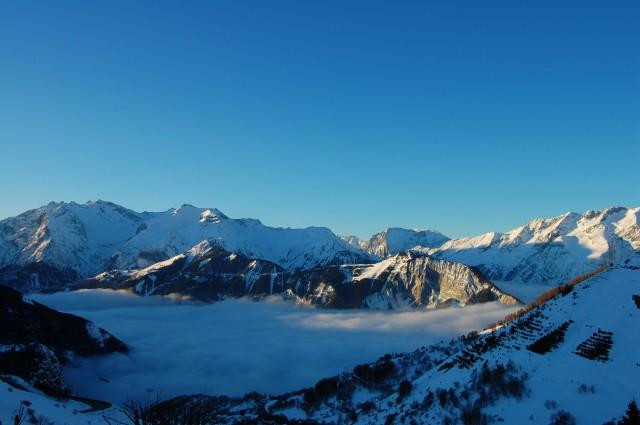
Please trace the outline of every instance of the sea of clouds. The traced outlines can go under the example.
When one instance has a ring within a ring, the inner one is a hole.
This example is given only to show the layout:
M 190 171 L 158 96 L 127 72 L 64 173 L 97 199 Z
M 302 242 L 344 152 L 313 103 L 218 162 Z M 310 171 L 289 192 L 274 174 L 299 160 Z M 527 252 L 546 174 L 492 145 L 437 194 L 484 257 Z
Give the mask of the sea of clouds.
M 74 394 L 107 400 L 120 404 L 131 399 L 141 400 L 199 393 L 238 395 L 253 391 L 276 394 L 312 385 L 319 379 L 352 369 L 356 364 L 372 361 L 387 353 L 408 351 L 478 329 L 510 313 L 515 308 L 495 303 L 431 311 L 380 312 L 363 310 L 327 310 L 298 306 L 275 298 L 259 302 L 248 300 L 231 300 L 210 304 L 200 304 L 157 297 L 140 297 L 123 292 L 106 290 L 90 290 L 34 296 L 36 300 L 53 308 L 90 319 L 122 340 L 130 347 L 130 352 L 92 358 L 76 358 L 65 370 L 65 379 L 71 384 Z

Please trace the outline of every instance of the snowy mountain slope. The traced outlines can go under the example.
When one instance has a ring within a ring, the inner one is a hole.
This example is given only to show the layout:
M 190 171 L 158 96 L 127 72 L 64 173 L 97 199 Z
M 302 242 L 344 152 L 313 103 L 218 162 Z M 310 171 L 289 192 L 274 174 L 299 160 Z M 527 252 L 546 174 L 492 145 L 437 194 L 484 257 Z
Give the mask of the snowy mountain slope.
M 14 424 L 15 416 L 22 414 L 22 423 L 62 425 L 95 424 L 105 424 L 101 416 L 105 414 L 110 417 L 115 417 L 124 422 L 126 418 L 120 413 L 119 408 L 111 408 L 105 411 L 93 411 L 92 406 L 87 402 L 83 403 L 77 400 L 53 398 L 46 395 L 26 382 L 15 377 L 7 377 L 6 381 L 0 378 L 0 394 L 0 424 Z
M 268 260 L 288 269 L 310 268 L 323 265 L 371 261 L 371 255 L 343 241 L 326 228 L 312 227 L 304 229 L 274 228 L 262 225 L 258 220 L 229 218 L 216 209 L 204 209 L 187 205 L 164 212 L 138 213 L 108 202 L 98 201 L 82 205 L 74 203 L 51 203 L 43 207 L 0 221 L 0 276 L 22 290 L 56 290 L 70 281 L 63 281 L 65 276 L 70 280 L 74 276 L 87 277 L 112 268 L 139 268 L 170 258 L 204 240 L 213 240 L 227 250 L 239 252 L 253 258 Z M 59 279 L 52 279 L 42 270 L 34 270 L 33 264 L 45 264 L 58 270 Z M 24 267 L 33 268 L 25 272 Z
M 174 294 L 209 301 L 216 301 L 229 297 L 261 297 L 277 294 L 293 299 L 298 303 L 333 308 L 399 309 L 417 307 L 433 307 L 454 304 L 462 305 L 496 300 L 514 305 L 518 300 L 499 290 L 475 270 L 461 264 L 443 260 L 435 260 L 421 254 L 404 252 L 375 264 L 329 265 L 308 270 L 288 271 L 271 262 L 252 259 L 241 254 L 231 253 L 212 243 L 202 242 L 186 252 L 140 270 L 128 271 L 116 270 L 106 272 L 77 284 L 75 288 L 96 288 L 129 289 L 140 295 L 163 295 Z
M 569 213 L 549 219 L 538 219 L 505 233 L 488 233 L 474 237 L 450 240 L 437 248 L 420 250 L 438 258 L 444 258 L 477 267 L 490 279 L 497 281 L 508 281 L 556 284 L 606 263 L 620 263 L 640 251 L 640 208 L 611 207 L 600 211 L 589 211 L 583 214 Z
M 438 247 L 450 239 L 437 231 L 427 230 L 416 230 L 400 228 L 389 228 L 384 231 L 373 235 L 369 240 L 361 240 L 355 236 L 343 236 L 342 239 L 352 245 L 360 248 L 374 255 L 384 258 L 408 250 L 417 246 L 429 248 L 434 248 Z
M 81 275 L 96 274 L 100 269 L 119 248 L 140 229 L 145 219 L 145 214 L 140 214 L 108 202 L 98 201 L 82 205 L 75 203 L 51 203 L 40 208 L 28 211 L 17 216 L 0 221 L 0 266 L 13 265 L 24 265 L 32 263 L 45 263 L 62 269 L 71 268 Z
M 601 424 L 622 417 L 630 401 L 640 397 L 640 345 L 637 340 L 637 325 L 640 319 L 640 260 L 635 263 L 612 267 L 566 290 L 499 329 L 419 349 L 412 353 L 388 355 L 373 363 L 356 366 L 352 372 L 321 380 L 313 387 L 278 396 L 250 393 L 240 398 L 197 396 L 178 397 L 152 407 L 153 411 L 163 417 L 173 417 L 188 410 L 216 423 L 262 423 L 409 424 L 413 423 L 472 424 L 500 423 L 519 424 L 572 423 L 568 418 L 574 418 L 577 424 Z
M 230 219 L 216 210 L 196 208 L 185 204 L 181 208 L 164 213 L 156 213 L 145 221 L 146 228 L 134 236 L 121 247 L 114 260 L 114 264 L 120 268 L 134 266 L 146 266 L 158 260 L 165 259 L 184 251 L 204 240 L 210 240 L 227 250 L 244 254 L 248 257 L 270 261 L 286 269 L 303 269 L 329 264 L 336 264 L 369 261 L 371 256 L 343 241 L 326 228 L 312 227 L 303 229 L 275 228 L 265 226 L 257 219 Z

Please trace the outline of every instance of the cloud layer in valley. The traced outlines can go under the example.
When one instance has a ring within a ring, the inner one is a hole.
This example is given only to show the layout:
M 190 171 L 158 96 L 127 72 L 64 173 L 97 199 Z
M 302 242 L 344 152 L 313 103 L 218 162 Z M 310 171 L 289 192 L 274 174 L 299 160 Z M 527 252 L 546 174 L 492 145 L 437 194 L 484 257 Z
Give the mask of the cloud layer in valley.
M 36 300 L 54 308 L 79 315 L 94 321 L 128 344 L 131 350 L 127 355 L 115 354 L 98 358 L 77 358 L 65 370 L 65 376 L 76 394 L 121 403 L 129 399 L 162 398 L 183 394 L 199 393 L 240 395 L 253 390 L 275 394 L 311 385 L 321 378 L 352 369 L 357 364 L 374 360 L 385 353 L 407 351 L 477 329 L 502 317 L 514 309 L 497 303 L 432 311 L 379 312 L 358 310 L 354 311 L 324 310 L 298 306 L 276 299 L 259 302 L 244 300 L 232 300 L 206 305 L 182 302 L 156 297 L 139 297 L 116 291 L 94 290 L 36 296 Z

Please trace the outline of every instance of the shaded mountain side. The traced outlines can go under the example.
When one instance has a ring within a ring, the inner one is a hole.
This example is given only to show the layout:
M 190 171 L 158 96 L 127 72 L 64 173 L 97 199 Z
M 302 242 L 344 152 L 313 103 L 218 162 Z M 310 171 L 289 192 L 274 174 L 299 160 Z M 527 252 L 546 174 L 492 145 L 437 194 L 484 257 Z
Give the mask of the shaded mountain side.
M 17 291 L 4 285 L 0 285 L 0 357 L 0 374 L 19 376 L 48 393 L 64 393 L 66 389 L 63 383 L 61 374 L 62 366 L 71 354 L 86 356 L 109 354 L 115 352 L 127 352 L 127 346 L 121 341 L 93 323 L 77 316 L 59 312 L 36 302 L 26 299 Z
M 0 330 L 0 344 L 6 345 L 11 344 L 42 343 L 60 355 L 69 350 L 80 355 L 94 355 L 110 353 L 115 351 L 126 352 L 127 348 L 121 341 L 103 329 L 96 326 L 91 322 L 75 315 L 59 312 L 32 300 L 25 299 L 19 292 L 4 285 L 0 285 L 0 322 L 4 325 Z
M 9 265 L 4 267 L 0 267 L 0 284 L 5 284 L 23 293 L 35 292 L 46 293 L 56 292 L 81 279 L 77 272 L 72 269 L 68 268 L 61 269 L 51 265 L 44 263 L 33 262 L 22 265 Z
M 243 255 L 229 252 L 214 244 L 202 242 L 186 252 L 140 270 L 127 271 L 115 270 L 103 273 L 93 278 L 81 281 L 73 285 L 71 289 L 92 289 L 96 288 L 119 289 L 128 289 L 140 295 L 164 295 L 175 294 L 209 302 L 219 301 L 226 297 L 263 296 L 282 292 L 282 281 L 288 273 L 282 267 L 268 261 L 251 259 Z
M 350 372 L 320 380 L 312 387 L 276 396 L 254 393 L 239 397 L 197 395 L 177 397 L 141 409 L 161 425 L 179 419 L 181 423 L 260 424 L 390 424 L 437 423 L 441 424 L 542 423 L 614 423 L 624 415 L 631 400 L 640 398 L 640 389 L 636 384 L 640 378 L 640 346 L 637 342 L 636 326 L 640 320 L 640 311 L 635 305 L 632 297 L 640 292 L 640 270 L 632 266 L 617 266 L 601 272 L 571 286 L 571 291 L 562 291 L 496 330 L 479 334 L 473 333 L 452 341 L 422 348 L 410 353 L 386 355 L 374 362 L 357 366 Z
M 75 284 L 74 289 L 90 288 L 128 289 L 140 295 L 162 295 L 175 294 L 209 302 L 221 300 L 227 297 L 262 297 L 272 295 L 280 295 L 300 303 L 330 308 L 361 308 L 384 309 L 445 306 L 452 304 L 466 304 L 491 301 L 515 304 L 518 300 L 502 292 L 476 271 L 463 265 L 443 260 L 434 260 L 424 255 L 406 252 L 375 264 L 338 265 L 328 265 L 310 270 L 288 271 L 269 261 L 252 259 L 240 254 L 229 252 L 214 244 L 203 242 L 184 253 L 141 270 L 129 271 L 113 270 Z

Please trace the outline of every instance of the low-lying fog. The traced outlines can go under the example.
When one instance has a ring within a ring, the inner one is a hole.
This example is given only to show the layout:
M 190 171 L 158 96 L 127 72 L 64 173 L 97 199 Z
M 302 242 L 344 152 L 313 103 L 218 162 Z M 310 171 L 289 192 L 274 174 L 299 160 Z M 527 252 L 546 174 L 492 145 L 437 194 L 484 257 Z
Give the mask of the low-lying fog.
M 77 358 L 65 371 L 66 380 L 71 384 L 74 394 L 121 403 L 131 399 L 165 398 L 182 394 L 200 393 L 238 395 L 251 391 L 278 393 L 294 390 L 314 384 L 319 379 L 352 369 L 356 364 L 372 361 L 385 353 L 411 351 L 421 346 L 479 329 L 511 312 L 514 308 L 495 303 L 433 311 L 383 312 L 360 310 L 324 310 L 298 306 L 276 299 L 259 302 L 244 300 L 231 300 L 207 305 L 179 302 L 157 297 L 140 297 L 107 289 L 32 296 L 43 304 L 90 319 L 125 342 L 132 349 L 127 355 L 117 354 L 95 358 Z

